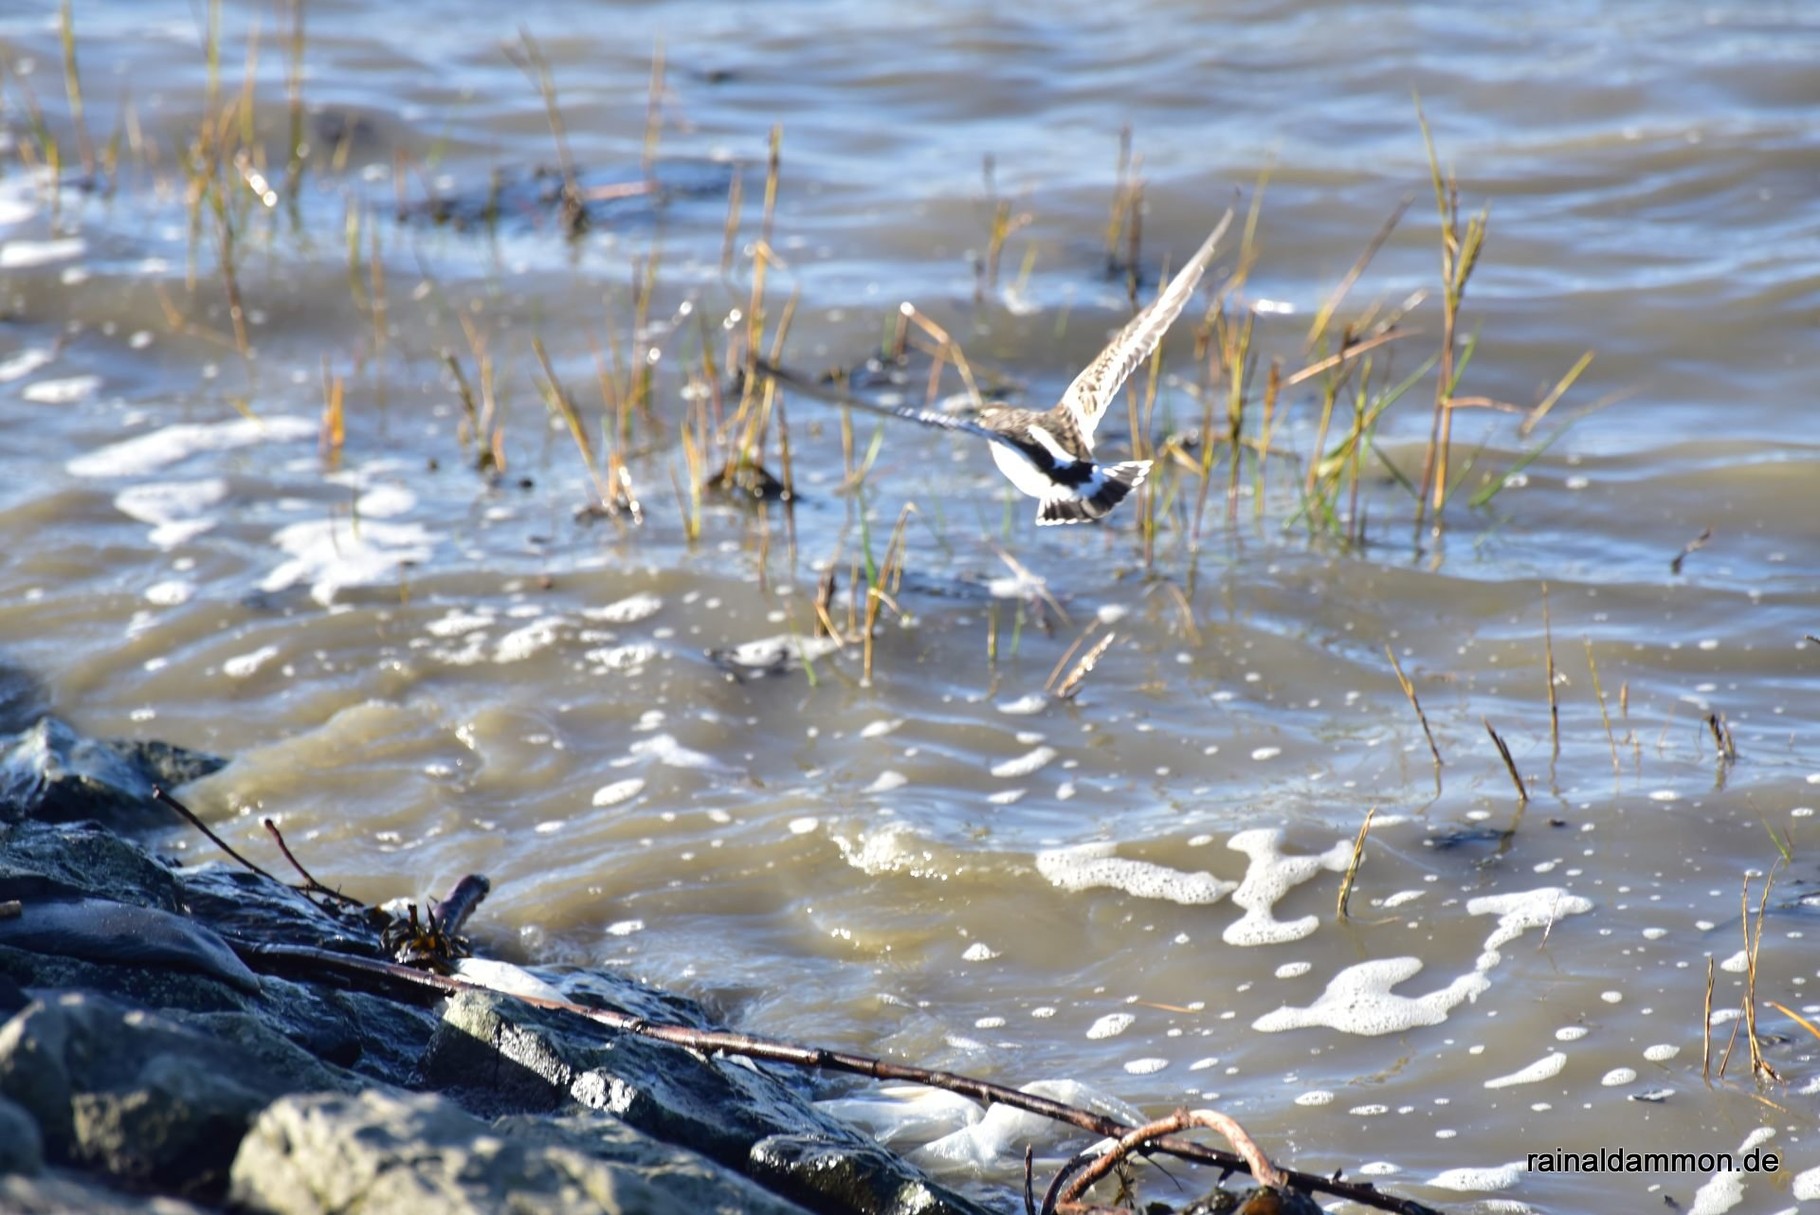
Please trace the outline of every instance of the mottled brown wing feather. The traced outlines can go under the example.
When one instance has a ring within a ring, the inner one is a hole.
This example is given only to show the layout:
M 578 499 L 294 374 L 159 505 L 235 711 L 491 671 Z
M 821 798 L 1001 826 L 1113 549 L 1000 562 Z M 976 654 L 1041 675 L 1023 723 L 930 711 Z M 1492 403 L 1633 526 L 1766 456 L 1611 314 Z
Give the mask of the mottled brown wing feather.
M 1072 417 L 1087 449 L 1091 451 L 1092 436 L 1102 415 L 1127 378 L 1150 354 L 1181 313 L 1214 255 L 1218 243 L 1233 219 L 1230 208 L 1194 256 L 1186 263 L 1157 298 L 1126 325 L 1110 344 L 1077 376 L 1062 398 L 1061 404 Z

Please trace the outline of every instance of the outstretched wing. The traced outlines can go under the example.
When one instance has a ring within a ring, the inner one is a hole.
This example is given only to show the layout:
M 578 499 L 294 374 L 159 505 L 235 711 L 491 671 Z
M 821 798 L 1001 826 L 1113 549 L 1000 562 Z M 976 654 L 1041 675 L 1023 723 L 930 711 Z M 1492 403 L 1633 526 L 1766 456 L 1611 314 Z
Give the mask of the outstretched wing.
M 1125 326 L 1106 348 L 1074 380 L 1062 398 L 1062 404 L 1072 416 L 1082 438 L 1090 445 L 1098 421 L 1127 378 L 1150 354 L 1180 314 L 1198 284 L 1234 215 L 1230 208 L 1194 256 L 1174 276 L 1159 296 Z
M 972 434 L 1021 452 L 1025 448 L 1011 437 L 964 418 L 905 405 L 893 406 L 865 400 L 829 385 L 813 381 L 776 365 L 761 357 L 753 360 L 757 370 L 796 391 L 827 403 L 884 416 L 899 418 L 936 428 Z

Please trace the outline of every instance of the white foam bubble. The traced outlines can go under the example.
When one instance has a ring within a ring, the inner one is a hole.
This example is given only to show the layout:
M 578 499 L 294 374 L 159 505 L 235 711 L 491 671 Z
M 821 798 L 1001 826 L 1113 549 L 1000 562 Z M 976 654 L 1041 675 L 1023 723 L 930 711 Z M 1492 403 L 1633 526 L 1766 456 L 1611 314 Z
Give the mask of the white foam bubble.
M 1744 1200 L 1744 1183 L 1746 1175 L 1741 1169 L 1718 1171 L 1696 1191 L 1688 1208 L 1688 1215 L 1723 1215 L 1738 1206 Z M 1776 1132 L 1773 1127 L 1759 1127 L 1747 1135 L 1733 1154 L 1734 1159 L 1747 1154 L 1775 1136 Z
M 80 237 L 65 237 L 46 240 L 8 240 L 0 244 L 0 269 L 24 269 L 66 260 L 80 256 L 88 249 L 85 239 Z
M 1123 1070 L 1132 1075 L 1147 1075 L 1162 1071 L 1168 1066 L 1168 1059 L 1159 1057 L 1142 1057 L 1128 1061 L 1123 1064 Z
M 1680 1047 L 1672 1044 L 1655 1044 L 1644 1049 L 1643 1055 L 1646 1060 L 1653 1062 L 1665 1062 L 1676 1057 L 1680 1051 Z
M 497 991 L 558 1001 L 567 999 L 563 992 L 521 967 L 492 959 L 465 957 L 456 961 L 454 967 L 455 975 L 467 981 Z
M 1625 1067 L 1608 1070 L 1602 1077 L 1600 1082 L 1603 1087 L 1617 1087 L 1633 1083 L 1637 1080 L 1638 1074 L 1634 1069 Z
M 492 624 L 497 617 L 489 610 L 468 611 L 450 609 L 445 615 L 428 623 L 425 627 L 426 632 L 435 637 L 453 637 L 484 628 Z
M 437 539 L 420 524 L 322 519 L 291 524 L 279 530 L 272 538 L 279 548 L 292 556 L 261 580 L 260 589 L 271 592 L 308 582 L 314 600 L 326 605 L 344 588 L 393 581 L 401 566 L 428 561 Z
M 1467 902 L 1467 912 L 1474 916 L 1491 914 L 1499 916 L 1498 926 L 1484 943 L 1478 964 L 1479 970 L 1489 970 L 1501 961 L 1500 948 L 1532 928 L 1546 928 L 1560 919 L 1589 912 L 1594 908 L 1590 900 L 1555 887 L 1545 887 L 1534 890 L 1473 898 Z
M 1105 1039 L 1120 1035 L 1134 1023 L 1137 1018 L 1131 1013 L 1114 1013 L 1101 1016 L 1086 1031 L 1085 1036 L 1091 1040 Z
M 54 350 L 49 347 L 28 347 L 0 360 L 0 384 L 19 379 L 34 372 L 52 361 L 55 356 Z
M 628 778 L 603 785 L 595 791 L 592 797 L 592 804 L 596 807 L 606 807 L 620 804 L 635 796 L 643 790 L 645 783 L 641 778 Z
M 227 482 L 220 478 L 204 478 L 195 480 L 151 483 L 127 487 L 115 496 L 114 506 L 124 514 L 141 522 L 154 524 L 148 538 L 158 549 L 168 551 L 213 528 L 217 522 L 209 514 L 228 494 Z
M 860 730 L 860 737 L 867 739 L 885 736 L 899 729 L 905 723 L 903 718 L 874 720 Z
M 1489 987 L 1489 980 L 1476 970 L 1453 980 L 1448 986 L 1416 998 L 1394 994 L 1390 989 L 1421 972 L 1424 963 L 1416 957 L 1396 957 L 1355 964 L 1336 975 L 1312 1005 L 1301 1008 L 1286 1005 L 1253 1021 L 1253 1028 L 1267 1033 L 1314 1026 L 1325 1026 L 1345 1033 L 1374 1036 L 1443 1023 L 1454 1007 L 1475 998 Z
M 891 792 L 908 784 L 908 779 L 903 773 L 893 770 L 887 769 L 880 772 L 864 791 L 875 794 Z
M 102 382 L 101 377 L 94 375 L 78 375 L 60 379 L 39 381 L 26 386 L 20 393 L 22 399 L 36 404 L 69 404 L 89 398 L 97 392 Z
M 1460 1192 L 1494 1192 L 1511 1188 L 1516 1184 L 1525 1170 L 1524 1162 L 1511 1162 L 1503 1165 L 1476 1168 L 1464 1167 L 1446 1170 L 1434 1177 L 1429 1183 L 1437 1188 Z
M 500 637 L 495 647 L 493 659 L 496 663 L 505 664 L 524 660 L 553 645 L 558 638 L 559 628 L 567 622 L 561 616 L 549 616 L 532 621 Z
M 962 954 L 963 960 L 971 962 L 979 962 L 992 960 L 1000 956 L 999 951 L 993 949 L 983 942 L 975 941 Z
M 249 677 L 281 652 L 278 646 L 269 644 L 247 653 L 228 658 L 222 662 L 222 672 L 230 678 L 241 679 Z
M 1329 1090 L 1311 1090 L 1298 1095 L 1294 1100 L 1294 1104 L 1311 1107 L 1325 1106 L 1332 1103 L 1335 1099 L 1335 1094 Z
M 418 498 L 414 492 L 402 486 L 384 484 L 375 486 L 360 494 L 356 508 L 359 515 L 364 518 L 391 518 L 405 514 L 417 506 Z
M 631 670 L 646 665 L 659 655 L 657 647 L 647 643 L 629 643 L 623 645 L 591 649 L 582 654 L 584 661 L 604 672 Z
M 1055 749 L 1047 746 L 1037 746 L 1022 756 L 993 765 L 990 770 L 993 777 L 1006 778 L 1018 778 L 1030 775 L 1052 762 L 1058 755 Z
M 887 1145 L 904 1140 L 924 1140 L 949 1134 L 978 1122 L 985 1112 L 978 1104 L 958 1094 L 921 1085 L 887 1085 L 878 1087 L 866 1095 L 816 1102 L 817 1108 L 865 1129 L 879 1142 Z
M 1039 874 L 1062 890 L 1078 891 L 1099 887 L 1113 888 L 1138 897 L 1163 899 L 1186 905 L 1213 904 L 1237 888 L 1237 883 L 1218 879 L 1206 872 L 1186 872 L 1148 862 L 1115 857 L 1115 845 L 1109 842 L 1095 842 L 1037 853 L 1034 861 Z
M 316 437 L 318 424 L 308 419 L 281 415 L 267 418 L 236 418 L 214 423 L 173 425 L 107 446 L 70 460 L 65 467 L 72 475 L 86 477 L 118 477 L 146 475 L 201 452 L 229 450 L 267 442 L 284 442 Z
M 1244 878 L 1232 896 L 1232 901 L 1247 913 L 1224 930 L 1222 939 L 1228 944 L 1238 946 L 1274 944 L 1305 938 L 1319 927 L 1319 917 L 1311 915 L 1287 922 L 1274 918 L 1273 905 L 1295 887 L 1324 870 L 1344 872 L 1352 855 L 1352 841 L 1340 840 L 1323 854 L 1287 857 L 1281 850 L 1282 829 L 1262 828 L 1239 832 L 1229 840 L 1227 846 L 1252 858 Z
M 1032 715 L 1042 711 L 1049 702 L 1042 693 L 1031 693 L 1012 700 L 999 702 L 997 708 L 999 712 L 1009 715 Z
M 179 606 L 193 598 L 197 588 L 195 583 L 181 579 L 167 579 L 149 587 L 142 593 L 147 601 L 159 606 Z
M 1805 1170 L 1794 1177 L 1791 1187 L 1791 1197 L 1803 1201 L 1820 1201 L 1820 1166 Z
M 1039 1141 L 1053 1130 L 1053 1124 L 1043 1117 L 1003 1105 L 993 1105 L 976 1123 L 932 1142 L 911 1155 L 913 1159 L 928 1165 L 984 1169 L 1011 1155 L 1021 1156 L 1024 1143 Z M 1096 1111 L 1132 1126 L 1143 1125 L 1146 1116 L 1128 1103 L 1072 1080 L 1039 1081 L 1023 1086 L 1020 1091 Z
M 620 624 L 634 623 L 654 615 L 663 607 L 663 600 L 656 594 L 641 592 L 599 607 L 584 609 L 582 615 L 589 619 Z
M 1566 1066 L 1568 1056 L 1562 1052 L 1553 1052 L 1539 1060 L 1515 1072 L 1484 1081 L 1483 1088 L 1496 1089 L 1539 1082 L 1559 1075 Z
M 648 758 L 662 765 L 681 769 L 720 770 L 723 766 L 710 755 L 682 746 L 673 736 L 666 733 L 637 741 L 629 749 L 632 758 Z M 616 766 L 623 765 L 631 760 L 616 761 Z

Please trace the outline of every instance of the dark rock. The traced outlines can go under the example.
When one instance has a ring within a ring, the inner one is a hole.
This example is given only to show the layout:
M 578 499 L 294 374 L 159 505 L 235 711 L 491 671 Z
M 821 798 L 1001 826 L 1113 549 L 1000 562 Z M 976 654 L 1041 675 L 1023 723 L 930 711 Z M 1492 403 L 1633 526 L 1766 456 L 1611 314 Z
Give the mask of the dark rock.
M 161 1188 L 190 1197 L 219 1196 L 238 1141 L 260 1109 L 286 1092 L 310 1089 L 346 1089 L 356 1085 L 241 1013 L 232 1034 L 206 1034 L 98 996 L 72 992 L 29 1006 L 0 1029 L 0 1092 L 30 1113 L 43 1135 L 46 1157 L 57 1163 L 100 1172 L 130 1185 Z M 219 1032 L 226 1024 L 218 1019 L 210 1025 Z
M 284 1215 L 475 1215 L 511 1210 L 554 1215 L 667 1215 L 674 1212 L 767 1215 L 808 1215 L 803 1209 L 683 1149 L 664 1144 L 599 1115 L 555 1120 L 510 1118 L 488 1125 L 441 1096 L 369 1092 L 354 1096 L 315 1094 L 285 1098 L 265 1110 L 245 1140 L 233 1164 L 231 1202 L 248 1210 Z
M 705 1056 L 657 1041 L 584 1023 L 491 993 L 466 993 L 449 1000 L 418 1077 L 424 1086 L 445 1092 L 470 1110 L 488 1116 L 573 1110 L 577 1106 L 602 1112 L 663 1142 L 685 1145 L 818 1210 L 849 1212 L 980 1212 L 982 1208 L 934 1184 L 850 1126 L 815 1110 L 805 1095 L 744 1059 Z
M 0 943 L 12 948 L 116 964 L 171 968 L 205 974 L 251 994 L 259 991 L 259 981 L 219 935 L 189 918 L 154 908 L 100 899 L 28 900 L 18 916 L 0 919 Z
M 149 1201 L 142 1196 L 128 1195 L 97 1183 L 93 1179 L 65 1172 L 51 1171 L 39 1176 L 0 1176 L 0 1210 L 10 1215 L 207 1215 L 204 1209 L 165 1195 Z
M 0 821 L 19 821 L 28 817 L 51 823 L 98 819 L 125 830 L 175 822 L 175 814 L 151 796 L 154 785 L 172 788 L 220 769 L 226 761 L 166 743 L 86 739 L 61 720 L 47 715 L 23 731 L 0 738 Z
M 37 1175 L 43 1168 L 43 1144 L 37 1124 L 28 1111 L 14 1101 L 0 1096 L 0 1175 L 13 1174 Z
M 94 822 L 53 826 L 34 823 L 17 823 L 0 826 L 0 898 L 28 900 L 35 898 L 108 898 L 176 912 L 183 910 L 179 884 L 174 874 L 138 847 Z
M 174 870 L 98 823 L 53 824 L 16 817 L 52 805 L 129 821 L 154 780 L 177 780 L 170 753 L 145 743 L 130 755 L 79 739 L 49 718 L 22 737 L 1 741 L 0 899 L 19 899 L 23 915 L 0 938 L 0 1046 L 0 1212 L 146 1210 L 93 1183 L 158 1194 L 153 1207 L 189 1212 L 172 1194 L 207 1204 L 233 1198 L 251 1210 L 430 1211 L 818 1212 L 822 1215 L 981 1211 L 810 1105 L 811 1080 L 802 1073 L 695 1053 L 493 992 L 418 998 L 316 965 L 288 969 L 269 946 L 381 959 L 383 917 L 220 863 Z M 526 973 L 574 1003 L 663 1023 L 711 1029 L 710 1017 L 695 1003 L 608 972 L 547 968 Z M 62 776 L 27 789 L 21 774 L 62 768 Z M 43 1160 L 52 1167 L 39 1178 L 5 1174 Z M 402 1087 L 431 1087 L 442 1096 L 405 1097 Z

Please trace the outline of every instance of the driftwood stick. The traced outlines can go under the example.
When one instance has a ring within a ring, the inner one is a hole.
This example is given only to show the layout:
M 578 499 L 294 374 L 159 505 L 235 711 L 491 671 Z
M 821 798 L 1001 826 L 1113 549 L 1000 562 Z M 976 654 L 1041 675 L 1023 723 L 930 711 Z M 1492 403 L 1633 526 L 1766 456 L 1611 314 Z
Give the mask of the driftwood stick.
M 219 848 L 250 871 L 280 885 L 287 885 L 237 852 L 219 836 L 197 815 L 160 786 L 154 785 L 151 791 L 152 798 L 177 812 Z
M 626 1013 L 523 995 L 508 996 L 526 1004 L 582 1017 L 614 1030 L 665 1042 L 706 1055 L 717 1052 L 788 1065 L 863 1076 L 874 1080 L 918 1083 L 958 1093 L 987 1105 L 1003 1104 L 1107 1138 L 1121 1139 L 1135 1129 L 1107 1116 L 966 1075 L 911 1066 L 850 1052 L 806 1046 L 734 1032 L 701 1030 L 686 1026 L 651 1022 Z M 253 968 L 291 977 L 330 978 L 426 997 L 442 998 L 470 991 L 500 994 L 480 985 L 396 964 L 306 947 L 230 941 L 239 956 Z M 1398 1215 L 1440 1215 L 1434 1209 L 1413 1200 L 1383 1194 L 1370 1184 L 1352 1183 L 1292 1170 L 1277 1171 L 1278 1185 L 1334 1196 Z M 1210 1147 L 1171 1133 L 1149 1141 L 1148 1149 L 1233 1172 L 1252 1173 L 1252 1163 L 1240 1155 Z
M 1088 1190 L 1134 1152 L 1146 1149 L 1154 1141 L 1188 1128 L 1199 1127 L 1217 1130 L 1224 1135 L 1244 1161 L 1251 1174 L 1262 1186 L 1280 1190 L 1290 1186 L 1290 1178 L 1272 1163 L 1240 1124 L 1225 1114 L 1211 1109 L 1188 1110 L 1180 1109 L 1173 1114 L 1129 1131 L 1107 1151 L 1078 1157 L 1058 1173 L 1043 1204 L 1042 1215 L 1049 1215 L 1061 1208 L 1079 1203 Z M 1085 1165 L 1075 1172 L 1075 1164 Z
M 461 878 L 443 899 L 430 909 L 429 915 L 442 932 L 450 936 L 457 936 L 491 890 L 491 881 L 482 874 L 468 874 Z
M 279 828 L 273 819 L 266 817 L 261 820 L 262 826 L 273 838 L 285 858 L 304 879 L 305 885 L 301 888 L 308 893 L 321 894 L 338 902 L 344 906 L 365 907 L 359 900 L 328 887 L 316 879 L 300 862 L 289 848 Z

